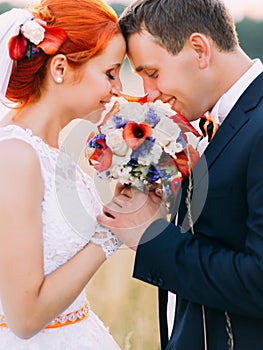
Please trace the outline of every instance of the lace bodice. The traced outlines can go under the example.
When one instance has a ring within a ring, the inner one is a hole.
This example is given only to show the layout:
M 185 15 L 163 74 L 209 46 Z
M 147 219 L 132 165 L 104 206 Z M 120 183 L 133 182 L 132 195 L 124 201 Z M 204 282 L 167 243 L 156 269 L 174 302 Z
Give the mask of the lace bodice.
M 25 130 L 15 124 L 0 128 L 0 141 L 8 139 L 15 138 L 22 140 L 30 144 L 36 151 L 39 157 L 44 186 L 44 195 L 42 203 L 43 237 L 44 261 L 44 270 L 45 274 L 49 274 L 72 257 L 88 243 L 94 235 L 95 242 L 102 245 L 103 249 L 108 257 L 120 244 L 119 240 L 105 229 L 99 226 L 96 221 L 96 216 L 101 212 L 102 206 L 92 179 L 80 169 L 68 154 L 58 149 L 52 148 L 48 145 L 40 138 L 33 135 L 29 129 Z M 76 310 L 82 306 L 85 298 L 84 290 L 75 301 L 65 312 Z M 98 240 L 98 236 L 103 238 Z M 1 306 L 0 307 L 0 313 L 2 313 Z

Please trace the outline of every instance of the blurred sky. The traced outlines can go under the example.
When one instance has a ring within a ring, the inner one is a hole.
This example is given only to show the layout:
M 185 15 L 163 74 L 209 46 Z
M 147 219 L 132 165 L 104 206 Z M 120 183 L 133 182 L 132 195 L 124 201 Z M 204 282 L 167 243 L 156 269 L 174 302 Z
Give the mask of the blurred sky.
M 236 20 L 240 20 L 245 16 L 249 16 L 258 19 L 263 20 L 263 0 L 225 0 L 226 3 L 230 9 Z M 8 2 L 21 6 L 21 4 L 25 5 L 38 2 L 38 0 L 0 0 L 0 2 Z M 128 4 L 133 0 L 105 0 L 108 2 L 122 2 Z M 60 1 L 64 1 L 62 0 L 57 0 Z

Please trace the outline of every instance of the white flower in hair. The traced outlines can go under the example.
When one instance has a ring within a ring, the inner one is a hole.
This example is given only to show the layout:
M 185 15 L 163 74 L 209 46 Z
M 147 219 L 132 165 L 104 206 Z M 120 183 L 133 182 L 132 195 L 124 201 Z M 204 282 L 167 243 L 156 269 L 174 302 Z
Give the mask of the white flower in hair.
M 25 23 L 24 24 L 21 28 L 21 30 L 24 36 L 28 39 L 34 44 L 37 45 L 44 40 L 45 34 L 45 29 L 38 23 L 34 20 L 30 20 Z

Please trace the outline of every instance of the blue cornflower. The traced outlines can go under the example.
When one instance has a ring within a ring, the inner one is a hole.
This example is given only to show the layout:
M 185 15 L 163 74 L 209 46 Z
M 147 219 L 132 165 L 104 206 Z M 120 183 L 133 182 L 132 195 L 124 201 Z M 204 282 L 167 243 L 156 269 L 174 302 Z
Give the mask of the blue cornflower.
M 112 119 L 113 120 L 115 124 L 117 129 L 121 128 L 125 126 L 127 122 L 127 119 L 124 119 L 124 117 L 120 115 L 117 114 L 113 116 Z
M 127 165 L 133 167 L 131 168 L 135 168 L 138 164 L 137 160 L 132 158 L 127 164 Z
M 89 147 L 96 148 L 96 144 L 98 140 L 102 140 L 106 141 L 106 135 L 101 133 L 102 134 L 95 135 L 89 142 Z
M 161 178 L 162 178 L 162 177 L 164 173 L 159 167 L 153 164 L 149 167 L 148 172 L 146 176 L 148 181 L 150 182 L 154 182 Z
M 154 108 L 150 107 L 147 113 L 146 118 L 147 119 L 145 119 L 148 124 L 152 127 L 153 127 L 160 121 L 160 117 L 158 116 L 154 110 Z
M 187 143 L 185 139 L 182 134 L 182 132 L 180 132 L 178 139 L 179 143 L 181 144 L 183 148 L 187 146 Z
M 142 145 L 133 151 L 132 155 L 132 159 L 136 159 L 137 160 L 140 156 L 143 157 L 147 155 L 152 149 L 154 145 L 155 141 L 156 140 L 152 137 L 150 136 L 146 138 Z

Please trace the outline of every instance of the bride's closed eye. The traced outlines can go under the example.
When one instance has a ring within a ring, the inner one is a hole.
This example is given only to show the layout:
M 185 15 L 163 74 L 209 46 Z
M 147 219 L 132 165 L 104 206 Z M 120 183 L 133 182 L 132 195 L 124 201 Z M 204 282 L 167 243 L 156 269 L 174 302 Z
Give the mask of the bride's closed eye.
M 107 77 L 111 80 L 115 80 L 115 70 L 113 69 L 109 70 L 106 72 Z

